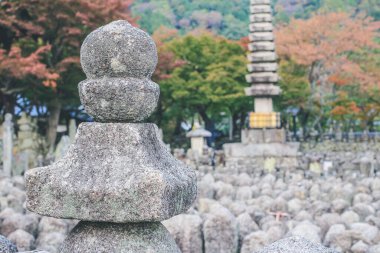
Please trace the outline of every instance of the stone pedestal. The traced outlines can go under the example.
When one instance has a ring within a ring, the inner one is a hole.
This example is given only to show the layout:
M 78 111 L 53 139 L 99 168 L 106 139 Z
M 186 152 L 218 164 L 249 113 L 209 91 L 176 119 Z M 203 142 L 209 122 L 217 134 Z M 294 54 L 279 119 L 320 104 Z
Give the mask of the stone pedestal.
M 160 222 L 132 223 L 123 224 L 109 223 L 98 223 L 81 221 L 72 231 L 66 240 L 64 245 L 61 249 L 60 253 L 70 253 L 79 252 L 83 253 L 106 252 L 130 253 L 131 252 L 180 253 L 176 243 L 168 231 Z M 141 249 L 143 245 L 144 250 Z
M 254 144 L 265 143 L 285 143 L 286 141 L 286 133 L 285 129 L 243 129 L 241 133 L 241 140 L 243 144 L 247 144 L 250 143 Z
M 105 252 L 126 253 L 139 252 L 179 253 L 180 251 L 168 232 L 160 222 L 186 211 L 194 201 L 197 193 L 195 172 L 174 158 L 168 151 L 158 134 L 157 125 L 140 122 L 150 116 L 156 107 L 159 95 L 159 86 L 150 80 L 157 62 L 157 54 L 155 44 L 148 34 L 131 26 L 127 21 L 116 21 L 94 31 L 86 39 L 81 49 L 81 63 L 88 79 L 79 84 L 80 99 L 85 109 L 97 122 L 80 124 L 73 144 L 65 156 L 51 166 L 29 170 L 26 174 L 27 200 L 27 208 L 31 211 L 44 215 L 59 218 L 82 220 L 71 232 L 61 248 L 61 253 L 82 253 Z

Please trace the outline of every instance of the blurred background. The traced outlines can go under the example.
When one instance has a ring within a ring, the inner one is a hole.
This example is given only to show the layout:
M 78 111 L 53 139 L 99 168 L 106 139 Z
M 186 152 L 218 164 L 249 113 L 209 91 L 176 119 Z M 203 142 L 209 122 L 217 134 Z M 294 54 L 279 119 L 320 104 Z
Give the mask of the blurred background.
M 192 127 L 195 121 L 199 121 L 212 135 L 208 140 L 209 145 L 220 148 L 223 143 L 240 141 L 241 129 L 246 127 L 248 114 L 253 108 L 253 99 L 244 95 L 244 88 L 248 86 L 245 80 L 249 17 L 249 0 L 153 0 L 7 0 L 0 0 L 0 111 L 3 116 L 7 113 L 12 114 L 16 136 L 21 127 L 17 122 L 23 114 L 30 121 L 38 144 L 38 153 L 44 156 L 54 149 L 61 136 L 68 134 L 71 119 L 77 125 L 83 121 L 92 121 L 80 105 L 77 89 L 78 82 L 85 79 L 79 63 L 79 54 L 81 42 L 90 31 L 112 20 L 126 19 L 152 35 L 158 47 L 159 61 L 153 80 L 161 86 L 161 97 L 156 113 L 148 120 L 155 122 L 163 131 L 164 141 L 175 148 L 186 148 L 190 144 L 185 135 Z M 379 130 L 380 96 L 380 41 L 379 36 L 380 0 L 274 0 L 273 5 L 274 11 L 276 44 L 279 61 L 280 85 L 284 93 L 274 100 L 276 111 L 281 112 L 281 125 L 291 131 L 296 139 L 325 134 L 339 126 L 342 132 L 347 132 L 351 129 L 356 134 L 366 131 L 376 134 Z

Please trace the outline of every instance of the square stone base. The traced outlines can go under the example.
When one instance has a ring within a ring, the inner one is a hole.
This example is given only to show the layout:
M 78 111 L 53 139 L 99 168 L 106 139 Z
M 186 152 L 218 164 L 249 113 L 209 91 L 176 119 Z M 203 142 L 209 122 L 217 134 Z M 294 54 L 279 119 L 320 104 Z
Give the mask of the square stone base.
M 286 133 L 284 129 L 243 129 L 241 135 L 242 143 L 245 144 L 254 143 L 252 144 L 267 143 L 285 143 L 286 141 Z

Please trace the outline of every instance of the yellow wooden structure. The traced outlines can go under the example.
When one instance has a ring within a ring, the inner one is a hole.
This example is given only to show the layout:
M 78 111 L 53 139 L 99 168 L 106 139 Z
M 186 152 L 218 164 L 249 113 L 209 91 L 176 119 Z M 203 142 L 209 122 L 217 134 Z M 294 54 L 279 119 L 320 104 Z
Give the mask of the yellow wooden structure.
M 280 113 L 273 112 L 271 113 L 261 113 L 251 112 L 249 115 L 249 128 L 253 129 L 264 128 L 280 128 L 281 124 Z

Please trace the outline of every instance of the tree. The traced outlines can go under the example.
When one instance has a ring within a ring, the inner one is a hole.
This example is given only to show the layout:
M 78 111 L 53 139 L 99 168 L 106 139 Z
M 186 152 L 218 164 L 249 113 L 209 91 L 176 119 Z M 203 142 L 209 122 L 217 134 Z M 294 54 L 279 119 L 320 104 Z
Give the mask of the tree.
M 56 137 L 56 130 L 63 104 L 72 97 L 77 98 L 76 86 L 78 81 L 84 77 L 79 71 L 79 47 L 85 36 L 93 29 L 99 26 L 116 19 L 126 19 L 132 22 L 135 20 L 130 17 L 129 9 L 132 0 L 39 0 L 19 0 L 15 1 L 2 1 L 0 12 L 0 30 L 5 35 L 0 38 L 0 42 L 5 50 L 9 50 L 12 44 L 19 44 L 24 46 L 23 50 L 27 51 L 46 46 L 49 50 L 41 62 L 45 64 L 50 73 L 54 73 L 55 80 L 46 82 L 35 90 L 33 94 L 41 94 L 37 99 L 41 101 L 47 106 L 49 114 L 48 127 L 47 134 L 50 148 L 53 148 Z M 51 89 L 46 89 L 47 85 Z
M 371 68 L 363 66 L 364 62 L 354 56 L 365 50 L 373 50 L 379 46 L 374 40 L 378 35 L 378 31 L 380 23 L 374 22 L 369 18 L 351 18 L 347 13 L 328 13 L 314 16 L 308 20 L 297 20 L 293 19 L 288 25 L 279 26 L 276 32 L 278 54 L 279 54 L 282 60 L 291 61 L 308 69 L 307 74 L 308 82 L 310 86 L 311 95 L 306 107 L 306 118 L 308 118 L 316 103 L 323 107 L 330 94 L 334 93 L 339 83 L 350 84 L 360 84 L 360 87 L 364 88 L 371 85 L 379 85 L 378 75 L 374 74 L 379 71 L 378 67 L 372 68 L 375 73 L 371 72 Z M 324 114 L 323 110 L 316 114 L 316 125 Z
M 138 21 L 139 25 L 144 29 L 152 33 L 161 25 L 177 29 L 182 34 L 201 28 L 207 29 L 231 39 L 239 39 L 247 34 L 248 30 L 249 16 L 249 0 L 231 0 L 227 1 L 213 0 L 200 0 L 194 1 L 172 0 L 158 0 L 152 1 L 140 0 L 136 0 L 132 8 L 134 15 L 141 17 Z
M 25 57 L 22 56 L 20 47 L 11 47 L 8 53 L 5 49 L 0 49 L 0 84 L 2 97 L 1 98 L 2 104 L 4 108 L 4 113 L 9 113 L 13 114 L 16 101 L 16 94 L 26 89 L 26 87 L 24 82 L 33 83 L 37 82 L 49 87 L 56 87 L 56 80 L 58 75 L 50 72 L 45 64 L 41 63 L 41 59 L 43 54 L 50 50 L 50 46 L 43 46 L 36 50 L 36 51 Z
M 214 118 L 222 112 L 227 112 L 232 118 L 239 119 L 252 107 L 249 104 L 250 99 L 245 96 L 244 91 L 246 84 L 244 77 L 246 72 L 246 62 L 244 49 L 240 46 L 238 42 L 233 42 L 206 32 L 199 32 L 198 35 L 189 35 L 173 40 L 167 45 L 169 50 L 174 53 L 177 59 L 184 61 L 183 65 L 174 69 L 169 78 L 160 82 L 163 101 L 169 102 L 165 112 L 177 119 L 174 128 L 178 130 L 181 121 L 193 117 L 196 112 L 201 116 L 208 130 L 215 131 L 215 124 Z

